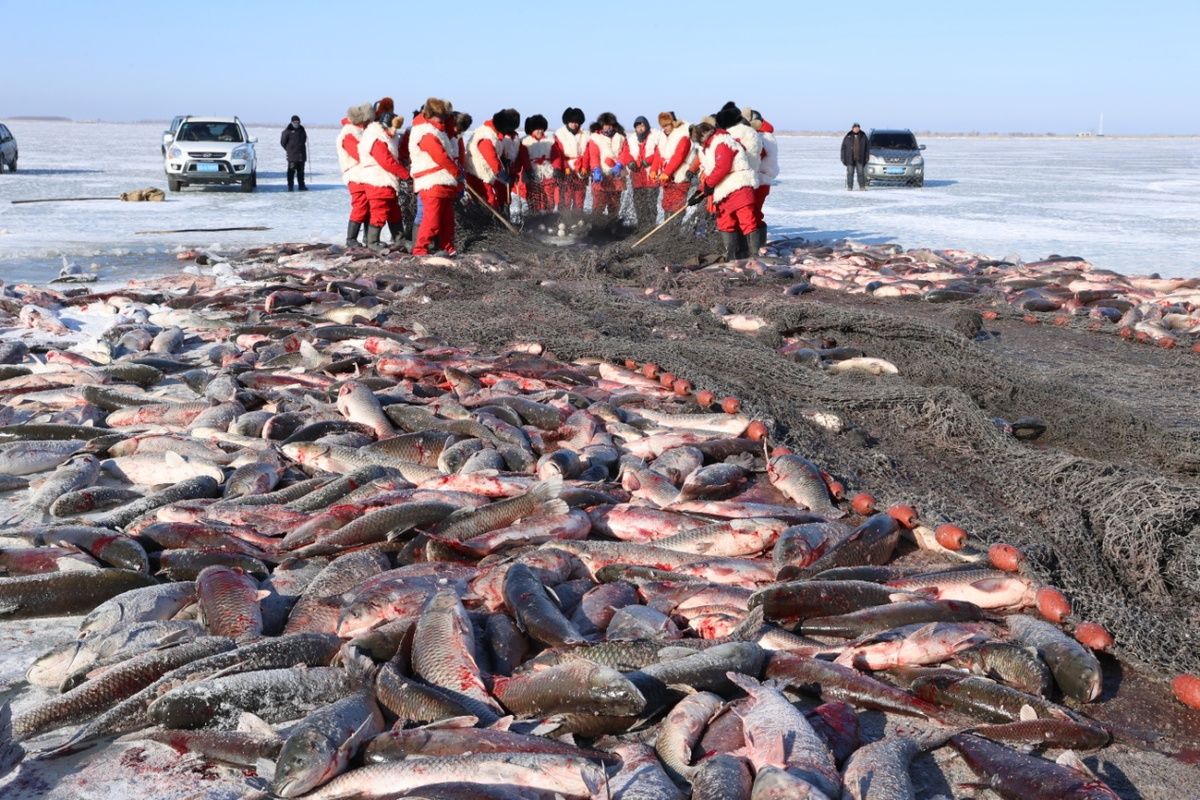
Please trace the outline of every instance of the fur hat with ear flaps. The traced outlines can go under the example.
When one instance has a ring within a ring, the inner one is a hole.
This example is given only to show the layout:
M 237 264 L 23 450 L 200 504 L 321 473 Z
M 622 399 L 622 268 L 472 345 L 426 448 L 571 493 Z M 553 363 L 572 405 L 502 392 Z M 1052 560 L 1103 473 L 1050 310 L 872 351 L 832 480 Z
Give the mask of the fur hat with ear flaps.
M 372 106 L 370 103 L 359 104 L 348 108 L 346 116 L 350 123 L 357 125 L 365 125 L 372 121 L 373 117 Z
M 579 108 L 569 107 L 564 110 L 562 117 L 563 124 L 575 123 L 581 125 L 585 122 L 585 113 Z
M 520 114 L 517 110 L 509 108 L 500 110 L 493 115 L 492 122 L 497 131 L 504 134 L 512 134 L 516 133 L 520 126 L 521 118 Z
M 428 119 L 443 118 L 452 112 L 452 104 L 446 100 L 434 97 L 429 97 L 423 106 L 421 112 L 422 116 Z
M 741 111 L 732 101 L 725 104 L 714 116 L 715 121 L 718 128 L 727 130 L 742 121 L 742 116 Z
M 598 115 L 594 124 L 597 126 L 597 130 L 607 125 L 612 126 L 618 133 L 625 134 L 625 130 L 618 121 L 616 116 L 611 112 L 604 112 Z
M 715 126 L 707 122 L 703 122 L 689 126 L 689 136 L 692 141 L 698 144 L 703 144 L 715 130 Z
M 527 135 L 531 135 L 535 130 L 548 130 L 548 120 L 542 115 L 536 114 L 526 118 L 524 128 Z

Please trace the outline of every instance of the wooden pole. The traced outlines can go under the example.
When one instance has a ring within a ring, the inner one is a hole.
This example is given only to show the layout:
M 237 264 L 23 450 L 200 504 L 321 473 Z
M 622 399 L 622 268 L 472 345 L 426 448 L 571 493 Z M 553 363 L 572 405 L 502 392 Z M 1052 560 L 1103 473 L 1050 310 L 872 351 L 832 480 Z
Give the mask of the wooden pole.
M 688 205 L 684 206 L 665 219 L 665 220 L 633 244 L 630 248 L 635 248 L 642 244 L 688 209 Z
M 464 186 L 466 190 L 477 200 L 511 232 L 515 235 L 519 235 L 518 230 L 506 219 L 498 212 L 487 203 L 486 199 L 481 196 L 468 182 Z
M 204 228 L 196 228 L 165 230 L 157 230 L 141 231 L 135 232 L 135 235 L 150 235 L 186 233 L 230 232 L 233 231 L 264 231 L 271 230 L 271 227 L 259 226 L 246 226 L 244 227 L 226 227 Z
M 11 200 L 11 204 L 29 204 L 34 203 L 57 202 L 91 201 L 100 200 L 120 200 L 120 196 L 106 196 L 104 197 L 78 197 L 56 198 Z

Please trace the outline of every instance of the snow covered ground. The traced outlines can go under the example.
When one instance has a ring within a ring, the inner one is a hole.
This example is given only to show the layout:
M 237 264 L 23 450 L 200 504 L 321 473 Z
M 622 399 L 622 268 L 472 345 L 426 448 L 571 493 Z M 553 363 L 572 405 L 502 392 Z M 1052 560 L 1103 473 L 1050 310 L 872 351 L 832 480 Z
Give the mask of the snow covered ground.
M 782 175 L 766 206 L 773 235 L 798 234 L 811 239 L 851 238 L 867 242 L 893 241 L 907 247 L 958 248 L 1033 261 L 1053 253 L 1083 256 L 1099 266 L 1125 272 L 1200 276 L 1200 151 L 1195 140 L 1037 139 L 940 138 L 925 140 L 928 180 L 924 189 L 893 188 L 846 192 L 836 137 L 782 137 Z M 105 279 L 152 274 L 176 268 L 172 252 L 183 246 L 234 246 L 283 241 L 338 241 L 343 234 L 347 204 L 334 153 L 335 129 L 310 127 L 311 192 L 287 194 L 277 128 L 251 128 L 259 140 L 259 189 L 251 195 L 230 188 L 188 189 L 162 203 L 82 202 L 11 205 L 11 199 L 110 195 L 145 186 L 166 187 L 160 157 L 160 124 L 19 122 L 10 125 L 20 143 L 20 172 L 0 174 L 0 277 L 9 280 L 44 280 L 56 273 L 63 255 L 86 266 L 97 262 Z M 143 230 L 259 225 L 271 227 L 270 231 L 214 234 L 138 235 Z

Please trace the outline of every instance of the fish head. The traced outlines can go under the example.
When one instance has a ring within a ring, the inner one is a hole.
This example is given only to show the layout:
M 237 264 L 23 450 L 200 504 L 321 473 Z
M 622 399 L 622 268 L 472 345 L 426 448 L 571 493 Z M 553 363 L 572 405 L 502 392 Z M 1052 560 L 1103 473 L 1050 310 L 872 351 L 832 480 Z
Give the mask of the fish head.
M 272 790 L 276 795 L 286 798 L 296 797 L 319 785 L 335 768 L 335 753 L 330 752 L 326 738 L 314 728 L 299 730 L 287 739 L 277 760 Z
M 633 683 L 618 671 L 608 667 L 600 667 L 590 671 L 586 686 L 588 696 L 609 709 L 606 713 L 620 715 L 632 715 L 639 714 L 645 709 L 646 699 Z

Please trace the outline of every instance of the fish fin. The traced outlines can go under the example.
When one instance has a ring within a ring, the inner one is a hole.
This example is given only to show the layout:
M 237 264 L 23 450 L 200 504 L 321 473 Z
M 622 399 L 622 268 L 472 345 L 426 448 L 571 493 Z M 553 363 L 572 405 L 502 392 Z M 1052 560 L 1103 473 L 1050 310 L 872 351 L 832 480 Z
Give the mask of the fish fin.
M 569 513 L 570 509 L 569 505 L 565 501 L 560 498 L 555 498 L 542 504 L 538 511 L 538 515 L 553 516 L 560 516 Z
M 562 724 L 563 715 L 554 715 L 544 720 L 529 731 L 529 735 L 546 736 L 561 728 Z
M 511 726 L 515 719 L 512 715 L 507 715 L 497 719 L 497 720 L 487 727 L 490 729 L 500 731 L 506 731 L 510 730 Z
M 1090 780 L 1099 780 L 1098 776 L 1091 770 L 1073 750 L 1065 750 L 1055 759 L 1055 763 L 1061 766 L 1075 771 L 1081 774 Z
M 539 503 L 551 501 L 559 497 L 563 489 L 563 479 L 561 475 L 554 475 L 549 478 L 536 484 L 526 493 L 526 497 Z M 560 513 L 566 513 L 565 507 Z
M 731 671 L 726 673 L 726 677 L 733 683 L 744 691 L 749 695 L 753 696 L 755 690 L 759 689 L 762 685 L 752 677 L 736 672 Z
M 575 735 L 569 732 L 556 737 L 555 738 L 559 741 L 572 746 L 577 746 Z
M 343 763 L 348 761 L 353 758 L 358 748 L 362 743 L 368 732 L 376 722 L 375 714 L 368 714 L 356 730 L 338 747 L 336 751 L 339 761 Z
M 914 599 L 913 592 L 904 591 L 890 594 L 888 597 L 891 603 L 910 601 Z M 915 593 L 918 594 L 926 594 L 925 590 L 921 590 Z M 931 592 L 936 596 L 936 588 Z
M 1020 708 L 1019 717 L 1020 721 L 1030 721 L 1038 719 L 1037 712 L 1032 706 L 1025 704 Z
M 255 763 L 255 771 L 258 776 L 268 778 L 272 778 L 276 771 L 276 761 L 265 758 L 258 758 Z M 262 794 L 245 796 L 238 800 L 252 800 L 257 797 L 267 798 L 271 796 L 264 792 Z
M 279 735 L 272 726 L 260 717 L 250 712 L 243 712 L 238 716 L 236 729 L 237 731 L 253 733 L 274 737 L 278 737 Z
M 168 450 L 164 455 L 164 461 L 168 467 L 177 467 L 188 463 L 186 459 L 175 451 Z
M 258 601 L 271 597 L 274 593 L 268 590 L 261 589 L 256 592 Z

